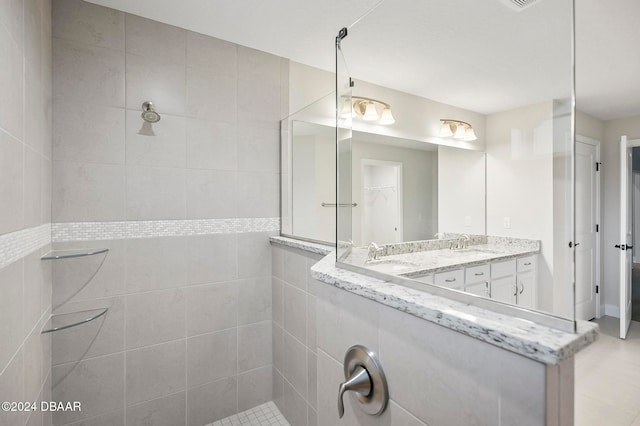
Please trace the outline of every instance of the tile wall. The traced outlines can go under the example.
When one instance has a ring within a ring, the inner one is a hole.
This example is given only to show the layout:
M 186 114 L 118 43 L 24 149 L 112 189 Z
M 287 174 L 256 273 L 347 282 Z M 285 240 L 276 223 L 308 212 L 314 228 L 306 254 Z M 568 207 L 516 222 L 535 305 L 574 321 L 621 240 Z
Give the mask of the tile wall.
M 309 276 L 309 267 L 314 264 L 318 256 L 273 243 L 273 325 L 274 401 L 291 424 L 296 426 L 313 425 L 467 425 L 471 424 L 566 425 L 573 424 L 573 402 L 565 399 L 573 393 L 572 362 L 551 368 L 532 360 L 504 350 L 315 280 Z M 339 421 L 337 413 L 337 393 L 339 384 L 344 381 L 343 360 L 348 348 L 361 343 L 378 353 L 388 381 L 390 396 L 389 406 L 379 418 L 367 415 L 355 406 L 350 396 L 345 398 L 345 417 Z
M 48 250 L 50 241 L 51 157 L 51 94 L 52 90 L 51 33 L 51 3 L 47 0 L 7 0 L 0 3 L 0 400 L 17 402 L 50 400 L 50 336 L 40 334 L 49 319 L 51 303 L 51 275 L 50 264 L 39 259 Z M 0 425 L 49 425 L 51 420 L 48 413 L 0 411 Z
M 53 270 L 53 310 L 58 313 L 109 307 L 107 315 L 89 324 L 56 333 L 53 339 L 53 399 L 84 401 L 82 412 L 54 414 L 54 425 L 204 425 L 272 400 L 271 252 L 268 237 L 276 233 L 279 213 L 279 120 L 288 100 L 288 62 L 278 57 L 185 30 L 77 0 L 55 0 L 53 12 L 54 103 L 53 126 L 53 240 L 56 248 L 108 247 L 107 254 L 55 262 Z M 144 101 L 154 102 L 162 120 L 150 127 L 139 118 Z

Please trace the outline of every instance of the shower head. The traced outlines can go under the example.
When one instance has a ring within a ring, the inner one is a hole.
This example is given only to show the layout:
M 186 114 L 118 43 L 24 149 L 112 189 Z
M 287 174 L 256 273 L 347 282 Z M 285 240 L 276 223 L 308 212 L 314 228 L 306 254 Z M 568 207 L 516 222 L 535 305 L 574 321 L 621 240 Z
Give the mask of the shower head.
M 155 110 L 153 103 L 149 101 L 142 103 L 142 112 L 141 116 L 143 120 L 149 123 L 154 123 L 159 122 L 161 118 L 159 114 Z

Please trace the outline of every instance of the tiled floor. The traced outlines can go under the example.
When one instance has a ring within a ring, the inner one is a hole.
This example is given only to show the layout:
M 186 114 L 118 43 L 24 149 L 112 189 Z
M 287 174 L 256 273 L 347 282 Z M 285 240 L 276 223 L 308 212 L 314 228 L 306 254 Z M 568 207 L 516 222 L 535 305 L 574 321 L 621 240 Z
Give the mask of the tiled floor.
M 632 322 L 627 340 L 619 340 L 619 322 L 617 318 L 604 317 L 596 321 L 600 326 L 600 335 L 598 341 L 576 355 L 575 370 L 575 426 L 640 426 L 640 322 Z
M 243 412 L 231 416 L 205 426 L 289 426 L 289 423 L 285 419 L 275 404 L 272 401 L 267 403 L 257 406 Z

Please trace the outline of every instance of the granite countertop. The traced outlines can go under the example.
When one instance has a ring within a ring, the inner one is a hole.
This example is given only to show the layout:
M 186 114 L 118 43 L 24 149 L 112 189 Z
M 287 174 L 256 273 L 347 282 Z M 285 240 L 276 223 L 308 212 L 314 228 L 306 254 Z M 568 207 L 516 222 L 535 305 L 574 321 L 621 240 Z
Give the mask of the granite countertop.
M 403 285 L 336 267 L 335 247 L 283 237 L 270 237 L 271 242 L 319 254 L 326 256 L 311 268 L 311 275 L 315 279 L 423 319 L 546 364 L 556 364 L 573 356 L 583 348 L 596 340 L 598 333 L 598 324 L 578 320 L 576 333 L 567 332 L 542 325 L 529 320 L 505 314 L 408 287 Z M 493 239 L 489 237 L 488 241 L 475 241 L 477 249 L 486 244 L 487 249 L 498 251 L 495 244 L 502 246 L 503 252 L 494 253 L 495 257 L 470 260 L 464 266 L 469 266 L 476 262 L 481 263 L 539 252 L 539 242 L 528 240 Z M 386 257 L 399 256 L 429 256 L 423 254 L 425 250 L 435 252 L 441 250 L 429 242 L 429 248 L 419 243 L 397 245 L 388 249 Z M 439 266 L 446 269 L 452 266 Z
M 546 364 L 556 364 L 575 355 L 580 350 L 596 340 L 598 332 L 598 325 L 585 321 L 577 321 L 577 333 L 571 333 L 541 325 L 528 320 L 500 313 L 415 289 L 402 285 L 336 267 L 335 262 L 335 253 L 330 253 L 311 268 L 311 274 L 314 279 L 364 297 L 486 342 Z
M 351 253 L 343 262 L 359 267 L 386 272 L 389 266 L 393 263 L 393 274 L 412 278 L 443 271 L 464 267 L 474 266 L 494 261 L 503 261 L 527 255 L 540 253 L 539 246 L 528 244 L 506 244 L 498 242 L 490 241 L 486 243 L 471 245 L 464 249 L 432 249 L 380 256 L 376 261 L 367 262 L 367 248 L 354 248 Z

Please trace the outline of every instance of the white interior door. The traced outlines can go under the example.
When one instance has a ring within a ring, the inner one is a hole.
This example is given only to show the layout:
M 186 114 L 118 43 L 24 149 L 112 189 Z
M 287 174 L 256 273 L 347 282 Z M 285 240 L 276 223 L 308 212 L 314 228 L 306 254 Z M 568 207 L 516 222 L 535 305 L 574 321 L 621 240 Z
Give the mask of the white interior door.
M 597 298 L 596 287 L 599 283 L 598 277 L 599 273 L 598 266 L 599 262 L 597 226 L 599 222 L 598 215 L 599 194 L 598 167 L 599 158 L 598 151 L 599 147 L 597 141 L 577 138 L 575 155 L 576 175 L 575 198 L 576 207 L 575 212 L 575 227 L 576 231 L 575 244 L 575 266 L 576 270 L 575 280 L 576 284 L 575 305 L 576 319 L 589 320 L 597 317 Z
M 620 269 L 620 338 L 625 339 L 631 320 L 632 309 L 631 298 L 632 252 L 632 214 L 631 210 L 632 206 L 632 151 L 630 147 L 634 144 L 629 143 L 626 136 L 622 136 L 621 140 L 620 155 L 621 174 L 620 179 L 620 244 L 616 246 L 620 249 L 619 267 Z
M 362 206 L 361 215 L 363 246 L 372 242 L 380 244 L 402 243 L 402 164 L 376 160 L 362 159 Z

